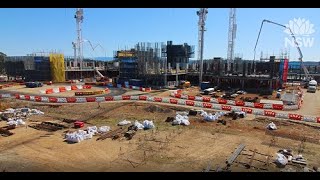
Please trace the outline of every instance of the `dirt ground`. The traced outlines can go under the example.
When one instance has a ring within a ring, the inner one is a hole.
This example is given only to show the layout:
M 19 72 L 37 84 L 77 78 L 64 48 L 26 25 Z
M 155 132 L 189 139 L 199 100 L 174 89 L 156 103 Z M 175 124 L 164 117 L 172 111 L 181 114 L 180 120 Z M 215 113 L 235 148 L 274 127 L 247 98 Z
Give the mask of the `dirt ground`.
M 306 92 L 308 90 L 304 89 L 303 90 L 303 95 L 304 93 L 303 99 L 303 103 L 300 109 L 293 111 L 299 114 L 313 115 L 314 116 L 320 117 L 320 91 L 318 90 L 317 89 L 316 93 L 312 93 Z
M 64 133 L 68 130 L 73 130 L 72 124 L 66 124 L 69 128 L 50 133 L 45 131 L 36 130 L 30 127 L 19 127 L 13 130 L 14 135 L 7 137 L 0 137 L 0 171 L 87 171 L 158 171 L 185 171 L 200 172 L 210 164 L 213 170 L 219 166 L 223 166 L 228 158 L 240 143 L 245 143 L 246 154 L 255 149 L 260 153 L 272 156 L 270 162 L 275 159 L 275 154 L 279 149 L 286 148 L 292 149 L 295 155 L 299 150 L 308 163 L 308 167 L 320 166 L 320 154 L 318 150 L 320 146 L 320 133 L 318 128 L 299 124 L 283 120 L 260 118 L 251 115 L 244 119 L 232 120 L 225 117 L 227 124 L 223 125 L 216 122 L 204 122 L 200 116 L 190 116 L 191 126 L 173 126 L 164 120 L 169 116 L 174 116 L 176 111 L 189 110 L 179 106 L 166 106 L 147 103 L 126 102 L 108 103 L 93 103 L 64 105 L 59 107 L 50 107 L 29 102 L 14 100 L 5 102 L 1 100 L 3 104 L 7 103 L 10 107 L 22 107 L 26 106 L 36 108 L 45 112 L 44 116 L 32 116 L 26 121 L 28 125 L 45 121 L 61 122 L 63 118 L 86 121 L 86 126 L 97 126 L 106 125 L 116 130 L 118 122 L 125 119 L 132 121 L 139 120 L 140 122 L 146 119 L 154 121 L 156 128 L 151 130 L 139 130 L 132 140 L 119 139 L 115 140 L 108 139 L 96 142 L 97 137 L 74 144 L 64 142 Z M 249 161 L 248 157 L 242 154 L 230 168 L 231 171 L 279 171 L 283 169 L 277 168 L 271 163 L 267 166 L 257 160 L 253 162 L 253 168 L 247 169 L 240 163 Z M 273 135 L 264 129 L 271 120 L 279 127 Z M 301 171 L 301 167 L 287 165 L 285 169 L 291 167 Z M 261 162 L 266 162 L 266 156 L 257 157 Z M 0 121 L 0 127 L 4 126 L 6 122 Z M 268 170 L 258 170 L 259 166 Z M 308 136 L 306 142 L 301 141 Z

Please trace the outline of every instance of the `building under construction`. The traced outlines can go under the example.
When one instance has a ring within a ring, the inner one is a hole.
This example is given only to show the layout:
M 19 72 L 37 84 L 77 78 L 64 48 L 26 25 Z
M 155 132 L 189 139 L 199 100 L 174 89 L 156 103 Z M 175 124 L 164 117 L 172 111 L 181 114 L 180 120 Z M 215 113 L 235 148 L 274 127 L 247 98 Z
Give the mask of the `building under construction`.
M 118 67 L 111 62 L 107 62 L 88 59 L 84 59 L 81 66 L 80 61 L 76 61 L 70 57 L 65 57 L 61 54 L 48 53 L 44 53 L 38 54 L 35 53 L 30 55 L 24 56 L 7 56 L 4 63 L 5 67 L 6 74 L 13 79 L 17 77 L 24 79 L 26 81 L 45 81 L 64 82 L 70 80 L 85 78 L 91 78 L 96 77 L 98 73 L 109 77 L 117 77 L 119 73 Z
M 139 43 L 133 48 L 129 50 L 115 51 L 115 58 L 119 63 L 119 74 L 118 83 L 123 83 L 128 82 L 132 84 L 139 81 L 139 85 L 158 87 L 161 86 L 166 86 L 171 83 L 174 83 L 180 80 L 184 80 L 187 73 L 188 68 L 189 58 L 192 58 L 194 54 L 194 46 L 191 46 L 185 43 L 182 45 L 173 45 L 171 40 L 166 43 L 168 44 L 160 43 Z
M 232 88 L 238 89 L 237 88 L 245 90 L 249 92 L 255 93 L 260 92 L 267 94 L 271 93 L 275 89 L 280 88 L 285 81 L 286 83 L 288 70 L 289 69 L 283 70 L 284 65 L 283 64 L 289 61 L 286 59 L 277 59 L 272 55 L 268 61 L 261 61 L 243 60 L 237 57 L 230 65 L 230 69 L 228 72 L 228 65 L 227 60 L 220 58 L 215 58 L 211 60 L 205 60 L 203 66 L 203 81 L 210 82 L 212 86 L 218 86 L 223 89 L 228 90 Z M 187 80 L 188 80 L 194 84 L 198 84 L 199 71 L 195 65 L 199 62 L 194 62 L 190 65 L 191 67 L 190 72 L 187 76 Z

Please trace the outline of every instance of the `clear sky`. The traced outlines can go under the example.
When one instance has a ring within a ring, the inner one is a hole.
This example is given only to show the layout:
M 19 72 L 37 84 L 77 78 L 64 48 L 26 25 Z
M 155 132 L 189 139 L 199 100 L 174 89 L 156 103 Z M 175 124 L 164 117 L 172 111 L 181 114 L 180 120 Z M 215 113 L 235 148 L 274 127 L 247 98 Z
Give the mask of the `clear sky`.
M 94 45 L 100 44 L 107 50 L 98 49 L 92 51 L 88 43 L 84 49 L 84 56 L 89 57 L 106 56 L 110 57 L 113 56 L 113 51 L 131 47 L 138 42 L 164 42 L 172 40 L 174 44 L 186 43 L 197 46 L 198 32 L 198 17 L 196 14 L 197 8 L 100 8 L 84 8 L 83 38 L 91 41 Z M 72 41 L 76 40 L 76 25 L 74 17 L 75 8 L 0 8 L 0 51 L 10 56 L 17 55 L 25 55 L 34 52 L 56 50 L 62 52 L 66 55 L 73 55 Z M 237 8 L 237 35 L 235 45 L 235 54 L 239 54 L 245 59 L 253 59 L 253 51 L 262 20 L 267 19 L 283 24 L 287 24 L 295 18 L 303 18 L 310 21 L 314 26 L 315 32 L 308 37 L 302 38 L 313 38 L 314 41 L 311 47 L 300 47 L 304 56 L 304 60 L 320 61 L 320 8 L 311 9 L 283 8 Z M 210 8 L 207 16 L 204 48 L 204 58 L 222 57 L 226 58 L 227 54 L 228 24 L 229 8 Z M 290 36 L 283 32 L 283 28 L 270 24 L 265 24 L 257 48 L 257 57 L 260 57 L 260 52 L 263 51 L 264 55 L 280 54 L 278 53 L 286 48 L 290 53 L 290 59 L 295 60 L 299 57 L 296 48 L 290 46 L 285 47 L 285 38 L 291 40 Z

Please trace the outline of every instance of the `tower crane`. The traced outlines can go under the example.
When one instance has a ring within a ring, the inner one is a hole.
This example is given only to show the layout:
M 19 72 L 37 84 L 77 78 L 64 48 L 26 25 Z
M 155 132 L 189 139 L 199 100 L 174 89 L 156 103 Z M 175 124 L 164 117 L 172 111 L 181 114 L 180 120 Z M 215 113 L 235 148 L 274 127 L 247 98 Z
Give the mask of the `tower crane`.
M 229 23 L 228 40 L 228 44 L 227 61 L 227 71 L 229 72 L 231 69 L 231 62 L 233 62 L 234 58 L 234 50 L 236 34 L 237 25 L 236 22 L 236 8 L 230 8 L 229 19 Z
M 77 8 L 74 17 L 76 20 L 77 35 L 77 39 L 76 42 L 72 42 L 72 43 L 74 50 L 74 57 L 75 63 L 77 66 L 77 62 L 80 61 L 81 78 L 82 80 L 82 73 L 83 49 L 82 31 L 82 25 L 81 27 L 84 18 L 83 15 L 83 9 L 81 8 Z
M 200 65 L 199 70 L 200 68 L 199 79 L 199 86 L 200 86 L 202 81 L 203 67 L 203 54 L 204 36 L 205 26 L 206 16 L 208 12 L 208 8 L 200 8 L 198 12 L 197 10 L 197 15 L 199 16 L 198 27 L 199 31 L 198 36 L 198 58 L 200 61 Z
M 254 61 L 255 59 L 256 49 L 257 45 L 260 35 L 263 25 L 265 22 L 280 26 L 285 28 L 289 30 L 294 41 L 294 42 L 299 54 L 299 60 L 301 63 L 306 79 L 307 82 L 311 80 L 312 80 L 312 78 L 309 74 L 309 72 L 305 66 L 303 62 L 303 55 L 300 48 L 298 42 L 297 44 L 296 38 L 290 27 L 284 25 L 268 20 L 264 19 L 261 24 L 260 30 L 258 36 L 255 46 L 254 51 Z

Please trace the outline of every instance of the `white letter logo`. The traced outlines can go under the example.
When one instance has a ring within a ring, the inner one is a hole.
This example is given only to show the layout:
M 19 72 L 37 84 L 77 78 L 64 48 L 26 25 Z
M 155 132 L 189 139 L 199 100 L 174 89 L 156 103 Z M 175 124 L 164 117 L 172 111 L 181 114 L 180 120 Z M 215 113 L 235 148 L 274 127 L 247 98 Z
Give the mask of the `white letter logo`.
M 303 18 L 297 18 L 299 19 L 294 18 L 294 19 L 289 21 L 289 24 L 286 24 L 287 27 L 289 27 L 285 29 L 284 32 L 290 35 L 292 34 L 288 28 L 290 28 L 292 32 L 297 38 L 296 38 L 298 42 L 299 47 L 312 47 L 314 42 L 314 38 L 308 37 L 315 32 L 314 28 L 314 24 L 311 24 L 310 21 Z M 288 38 L 285 38 L 285 46 L 287 47 L 288 43 L 289 44 L 294 47 L 292 41 L 288 40 Z

